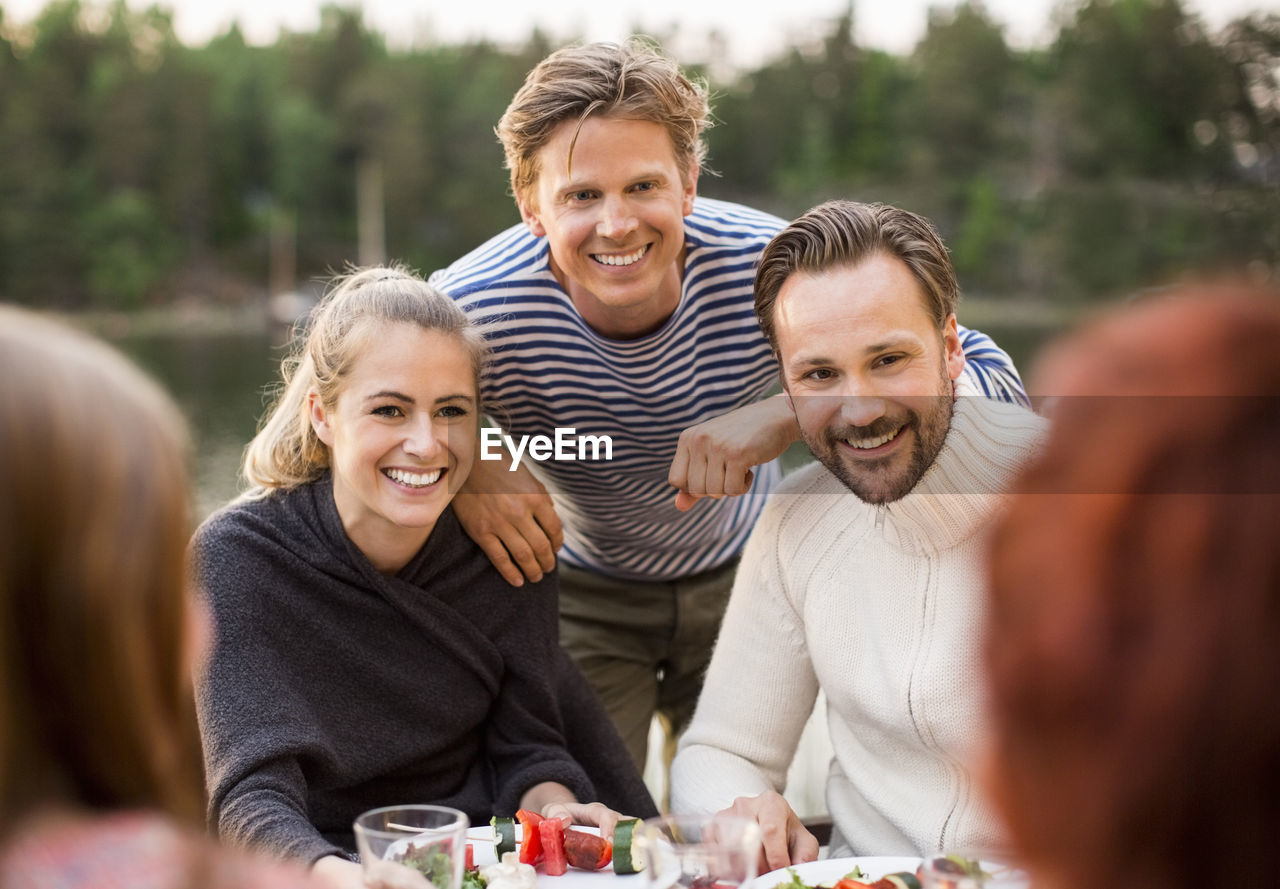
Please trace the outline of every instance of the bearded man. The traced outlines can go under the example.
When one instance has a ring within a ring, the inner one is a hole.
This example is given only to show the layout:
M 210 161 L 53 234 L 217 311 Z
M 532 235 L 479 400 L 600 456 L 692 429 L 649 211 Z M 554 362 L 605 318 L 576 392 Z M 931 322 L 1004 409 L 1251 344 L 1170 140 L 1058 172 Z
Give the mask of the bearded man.
M 967 383 L 954 310 L 959 291 L 946 248 L 927 219 L 894 207 L 833 200 L 812 209 L 774 237 L 763 252 L 754 283 L 756 316 L 777 357 L 783 386 L 803 436 L 818 461 L 788 477 L 770 498 L 748 542 L 692 724 L 683 739 L 671 771 L 673 811 L 730 811 L 756 818 L 766 830 L 762 866 L 771 869 L 816 858 L 819 846 L 780 794 L 799 738 L 820 689 L 825 695 L 833 758 L 825 791 L 833 825 L 830 856 L 919 854 L 998 845 L 1002 831 L 978 791 L 972 765 L 981 737 L 979 646 L 983 598 L 982 534 L 1015 472 L 1043 438 L 1043 421 L 1026 408 L 992 402 Z

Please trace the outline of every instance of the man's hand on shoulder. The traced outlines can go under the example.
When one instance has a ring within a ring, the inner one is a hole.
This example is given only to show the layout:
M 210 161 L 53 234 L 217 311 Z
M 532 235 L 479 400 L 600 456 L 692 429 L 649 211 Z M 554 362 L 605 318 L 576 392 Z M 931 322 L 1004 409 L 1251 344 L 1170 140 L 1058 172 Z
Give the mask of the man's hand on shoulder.
M 731 806 L 720 813 L 750 818 L 758 823 L 762 830 L 762 849 L 759 872 L 763 874 L 776 869 L 818 859 L 819 841 L 804 827 L 800 819 L 782 795 L 772 790 L 752 797 L 738 797 Z
M 784 396 L 775 396 L 737 409 L 686 429 L 680 435 L 668 480 L 678 491 L 675 502 L 678 509 L 687 511 L 702 497 L 738 496 L 747 492 L 754 477 L 752 469 L 781 455 L 800 435 L 794 413 Z
M 527 579 L 535 583 L 555 567 L 556 553 L 563 543 L 563 529 L 550 497 L 541 483 L 523 465 L 510 472 L 508 460 L 476 461 L 469 476 L 451 502 L 462 528 L 482 549 L 507 582 L 518 587 Z

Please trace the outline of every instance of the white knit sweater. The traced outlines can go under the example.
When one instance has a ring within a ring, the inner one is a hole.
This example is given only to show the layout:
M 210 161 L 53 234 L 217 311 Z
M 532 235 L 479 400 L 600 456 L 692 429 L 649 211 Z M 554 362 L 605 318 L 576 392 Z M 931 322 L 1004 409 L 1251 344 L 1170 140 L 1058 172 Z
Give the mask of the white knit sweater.
M 827 802 L 836 830 L 830 854 L 890 855 L 993 846 L 1002 832 L 979 796 L 971 764 L 981 736 L 979 639 L 984 595 L 981 530 L 998 507 L 1010 477 L 1042 439 L 1044 421 L 1028 411 L 976 397 L 960 397 L 939 458 L 908 496 L 885 506 L 866 505 L 818 463 L 796 472 L 771 497 L 748 542 L 694 720 L 683 738 L 670 775 L 673 811 L 718 811 L 740 796 L 784 789 L 786 773 L 820 686 L 825 693 L 833 757 L 827 781 Z

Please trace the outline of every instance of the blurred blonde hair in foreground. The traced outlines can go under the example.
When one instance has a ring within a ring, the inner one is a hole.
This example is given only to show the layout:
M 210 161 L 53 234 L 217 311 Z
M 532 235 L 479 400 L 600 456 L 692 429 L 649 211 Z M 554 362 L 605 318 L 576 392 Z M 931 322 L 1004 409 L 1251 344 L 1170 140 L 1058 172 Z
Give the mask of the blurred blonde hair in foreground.
M 1011 507 L 995 528 L 990 558 L 992 596 L 987 652 L 994 743 L 989 761 L 989 787 L 1040 887 L 1212 887 L 1276 885 L 1275 841 L 1280 835 L 1280 593 L 1280 303 L 1274 294 L 1209 289 L 1155 298 L 1105 317 L 1048 351 L 1036 391 L 1057 397 L 1048 445 L 1017 482 Z
M 174 886 L 215 885 L 229 876 L 202 836 L 204 791 L 191 676 L 202 630 L 187 592 L 185 554 L 190 532 L 187 429 L 169 396 L 111 347 L 49 319 L 0 304 L 0 886 Z M 251 875 L 236 863 L 236 878 Z

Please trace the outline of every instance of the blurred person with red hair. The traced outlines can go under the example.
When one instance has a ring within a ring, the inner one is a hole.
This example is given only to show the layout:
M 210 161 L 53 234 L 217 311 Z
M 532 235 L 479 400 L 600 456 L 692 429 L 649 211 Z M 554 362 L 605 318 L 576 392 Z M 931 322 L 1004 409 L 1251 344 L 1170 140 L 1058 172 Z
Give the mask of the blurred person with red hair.
M 991 607 L 986 645 L 993 737 L 988 769 L 988 788 L 1039 888 L 1275 886 L 1275 842 L 1280 833 L 1280 709 L 1274 704 L 1280 673 L 1280 303 L 1273 295 L 1224 290 L 1156 298 L 1099 320 L 1046 353 L 1036 391 L 1055 396 L 1051 440 L 1014 486 L 1020 493 L 996 527 L 990 552 Z
M 203 833 L 204 791 L 192 686 L 192 667 L 201 658 L 207 622 L 187 592 L 185 554 L 190 532 L 187 433 L 179 411 L 166 394 L 115 350 L 66 326 L 20 309 L 0 305 L 0 885 L 7 889 L 297 887 L 310 885 L 302 870 L 217 849 Z

